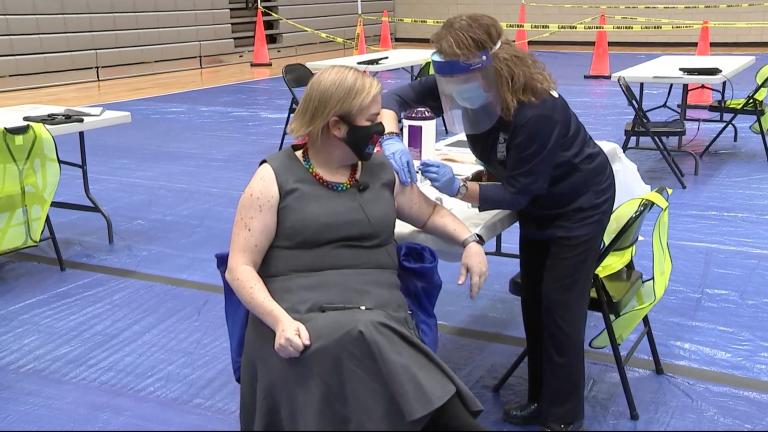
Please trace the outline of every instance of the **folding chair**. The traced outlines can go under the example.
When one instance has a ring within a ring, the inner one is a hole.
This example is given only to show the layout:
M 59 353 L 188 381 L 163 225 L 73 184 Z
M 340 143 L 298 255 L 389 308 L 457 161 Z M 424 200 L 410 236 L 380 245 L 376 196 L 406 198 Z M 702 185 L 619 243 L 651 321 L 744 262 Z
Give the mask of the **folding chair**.
M 289 123 L 291 115 L 296 112 L 299 104 L 299 98 L 294 90 L 306 87 L 315 74 L 306 66 L 300 63 L 292 63 L 284 66 L 282 70 L 282 76 L 287 88 L 291 94 L 291 99 L 278 151 L 282 150 L 287 132 L 287 127 Z
M 758 70 L 755 77 L 757 85 L 745 99 L 739 99 L 727 100 L 722 103 L 719 101 L 708 106 L 708 111 L 723 114 L 733 114 L 730 118 L 708 144 L 700 154 L 700 158 L 704 155 L 722 134 L 729 125 L 733 126 L 733 123 L 737 116 L 742 114 L 747 115 L 755 115 L 756 121 L 749 127 L 752 131 L 759 134 L 762 140 L 767 160 L 768 158 L 768 143 L 766 142 L 765 129 L 768 124 L 768 112 L 765 108 L 763 100 L 768 92 L 768 64 Z
M 53 138 L 43 124 L 34 123 L 16 127 L 0 128 L 0 227 L 0 255 L 35 246 L 42 241 L 50 240 L 54 248 L 60 270 L 65 271 L 63 259 L 48 211 L 59 182 L 60 169 L 56 146 Z M 41 235 L 46 227 L 48 231 L 48 236 Z
M 433 74 L 433 70 L 431 61 L 426 61 L 421 67 L 413 80 L 417 80 L 429 76 Z M 444 127 L 445 133 L 448 134 L 449 132 L 447 126 L 446 121 L 444 117 L 441 116 Z
M 432 62 L 431 61 L 427 61 L 421 66 L 414 79 L 414 80 L 418 80 L 419 79 L 424 78 L 433 74 Z
M 686 185 L 683 179 L 684 174 L 672 155 L 671 152 L 680 152 L 689 154 L 694 158 L 695 166 L 694 174 L 697 175 L 699 170 L 699 159 L 696 154 L 688 150 L 676 149 L 670 150 L 661 137 L 680 137 L 686 134 L 685 123 L 680 119 L 656 122 L 651 120 L 640 104 L 638 99 L 631 87 L 623 77 L 618 77 L 618 83 L 629 105 L 634 110 L 634 116 L 631 122 L 626 123 L 624 132 L 625 138 L 622 147 L 625 152 L 630 149 L 645 150 L 657 150 L 665 161 L 684 190 Z M 636 146 L 632 148 L 628 146 L 632 137 L 649 137 L 654 145 L 654 148 Z
M 604 242 L 594 274 L 589 306 L 589 310 L 601 313 L 606 328 L 590 341 L 590 347 L 597 349 L 611 347 L 632 420 L 639 418 L 625 370 L 625 366 L 631 359 L 642 340 L 647 338 L 657 374 L 664 373 L 653 335 L 648 313 L 664 294 L 668 283 L 672 265 L 667 243 L 668 225 L 668 204 L 667 197 L 670 191 L 663 188 L 658 188 L 642 197 L 628 201 L 614 211 L 604 237 Z M 633 259 L 642 224 L 649 213 L 656 205 L 661 209 L 653 229 L 653 277 L 643 281 L 643 275 L 635 269 Z M 518 357 L 493 387 L 493 392 L 498 392 L 527 356 L 527 348 Z M 641 321 L 644 328 L 622 360 L 620 344 L 630 335 Z M 509 291 L 518 297 L 523 292 L 519 273 L 510 280 Z

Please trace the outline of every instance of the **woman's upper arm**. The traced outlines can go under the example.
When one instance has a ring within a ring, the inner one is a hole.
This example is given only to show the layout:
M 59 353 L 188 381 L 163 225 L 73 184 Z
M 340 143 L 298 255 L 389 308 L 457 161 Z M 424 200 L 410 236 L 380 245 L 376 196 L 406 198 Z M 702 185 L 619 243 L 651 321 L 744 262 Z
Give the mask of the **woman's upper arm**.
M 264 163 L 257 170 L 241 196 L 236 212 L 230 245 L 230 254 L 229 263 L 230 267 L 246 265 L 258 269 L 265 254 L 274 239 L 277 223 L 277 212 L 279 201 L 279 192 L 275 175 L 270 165 Z
M 396 175 L 395 194 L 395 200 L 397 215 L 398 219 L 402 220 L 412 225 L 417 226 L 422 225 L 429 216 L 433 209 L 435 203 L 420 190 L 417 185 L 404 186 L 400 184 L 399 180 Z

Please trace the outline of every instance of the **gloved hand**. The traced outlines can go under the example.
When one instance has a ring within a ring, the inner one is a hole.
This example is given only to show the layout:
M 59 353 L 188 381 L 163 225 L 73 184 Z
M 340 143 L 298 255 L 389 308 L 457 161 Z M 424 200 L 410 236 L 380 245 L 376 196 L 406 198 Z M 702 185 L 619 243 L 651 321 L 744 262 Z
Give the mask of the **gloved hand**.
M 456 196 L 461 182 L 454 174 L 452 168 L 448 165 L 442 162 L 434 160 L 421 160 L 420 169 L 423 176 L 429 180 L 436 189 L 442 193 L 452 197 Z
M 384 153 L 393 167 L 399 178 L 401 184 L 407 186 L 411 184 L 416 184 L 418 179 L 416 171 L 409 151 L 399 136 L 392 135 L 384 137 L 381 141 L 381 146 Z

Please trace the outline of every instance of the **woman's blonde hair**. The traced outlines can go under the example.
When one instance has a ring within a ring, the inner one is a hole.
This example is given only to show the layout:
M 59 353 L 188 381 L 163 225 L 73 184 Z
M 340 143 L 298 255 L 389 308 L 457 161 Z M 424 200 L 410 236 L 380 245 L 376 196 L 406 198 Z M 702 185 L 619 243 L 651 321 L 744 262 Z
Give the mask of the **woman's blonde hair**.
M 469 60 L 480 51 L 493 49 L 500 40 L 502 45 L 491 55 L 500 98 L 502 102 L 502 116 L 510 120 L 519 102 L 531 102 L 539 99 L 555 88 L 555 83 L 543 65 L 530 54 L 517 49 L 511 41 L 503 39 L 503 30 L 498 20 L 486 14 L 467 14 L 450 17 L 432 37 L 432 41 L 438 53 L 446 59 L 456 59 Z
M 315 75 L 311 80 L 301 100 L 298 108 L 288 128 L 288 133 L 298 138 L 305 138 L 310 142 L 319 140 L 322 135 L 328 127 L 328 122 L 335 116 L 351 121 L 355 118 L 359 111 L 381 93 L 381 85 L 379 81 L 362 71 L 346 66 L 334 66 L 323 70 Z

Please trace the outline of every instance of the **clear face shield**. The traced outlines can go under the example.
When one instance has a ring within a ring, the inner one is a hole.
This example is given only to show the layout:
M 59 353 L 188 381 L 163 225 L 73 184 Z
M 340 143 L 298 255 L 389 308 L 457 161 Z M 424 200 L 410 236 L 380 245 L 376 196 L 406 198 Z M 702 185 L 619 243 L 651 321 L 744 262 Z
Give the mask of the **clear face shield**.
M 445 60 L 436 51 L 432 56 L 432 62 L 438 86 L 447 127 L 452 132 L 456 133 L 477 134 L 487 131 L 496 123 L 500 115 L 500 103 L 491 58 L 491 54 L 500 44 L 492 50 L 485 50 L 479 53 L 475 59 L 469 60 Z

